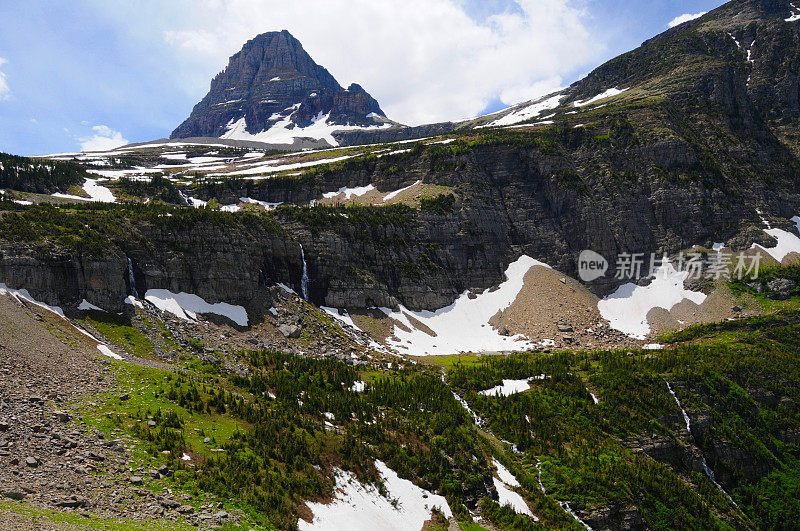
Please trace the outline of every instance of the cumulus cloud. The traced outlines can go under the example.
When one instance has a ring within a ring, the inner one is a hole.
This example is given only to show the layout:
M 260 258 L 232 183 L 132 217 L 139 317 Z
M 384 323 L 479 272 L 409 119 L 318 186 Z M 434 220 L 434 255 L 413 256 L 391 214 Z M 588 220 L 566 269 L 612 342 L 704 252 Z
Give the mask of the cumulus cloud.
M 699 18 L 706 14 L 708 12 L 702 12 L 695 14 L 683 14 L 675 18 L 667 24 L 671 28 L 692 20 Z
M 6 74 L 0 71 L 0 101 L 10 99 L 11 91 L 7 83 Z M 8 62 L 4 58 L 0 57 L 0 67 Z
M 105 125 L 96 125 L 91 128 L 94 132 L 94 136 L 79 139 L 82 151 L 105 151 L 113 149 L 129 143 L 129 141 L 124 138 L 121 133 L 112 129 Z
M 575 69 L 584 68 L 596 59 L 602 51 L 584 25 L 585 12 L 568 0 L 512 0 L 510 9 L 477 21 L 467 15 L 463 0 L 330 0 L 323 2 L 268 0 L 179 0 L 171 4 L 174 14 L 163 31 L 163 40 L 186 61 L 205 65 L 206 69 L 220 71 L 226 64 L 229 56 L 237 52 L 248 39 L 267 31 L 287 29 L 298 38 L 315 61 L 329 69 L 343 86 L 356 81 L 372 94 L 391 118 L 407 124 L 414 124 L 471 117 L 483 110 L 489 102 L 498 98 L 509 105 L 549 93 L 565 83 L 564 76 Z M 207 82 L 196 93 L 205 93 Z

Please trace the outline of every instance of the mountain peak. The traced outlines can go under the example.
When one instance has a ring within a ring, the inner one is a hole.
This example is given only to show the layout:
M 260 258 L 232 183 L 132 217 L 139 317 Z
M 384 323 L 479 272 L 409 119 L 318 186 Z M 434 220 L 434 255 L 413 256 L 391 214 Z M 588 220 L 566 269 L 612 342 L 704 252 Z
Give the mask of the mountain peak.
M 246 42 L 241 50 L 230 58 L 227 67 L 212 80 L 210 91 L 194 108 L 189 118 L 172 133 L 171 138 L 210 137 L 258 141 L 275 144 L 297 144 L 300 139 L 310 139 L 314 142 L 338 145 L 332 134 L 338 130 L 390 127 L 392 122 L 388 120 L 377 102 L 360 85 L 353 83 L 346 91 L 327 70 L 315 62 L 295 37 L 287 30 L 260 34 Z

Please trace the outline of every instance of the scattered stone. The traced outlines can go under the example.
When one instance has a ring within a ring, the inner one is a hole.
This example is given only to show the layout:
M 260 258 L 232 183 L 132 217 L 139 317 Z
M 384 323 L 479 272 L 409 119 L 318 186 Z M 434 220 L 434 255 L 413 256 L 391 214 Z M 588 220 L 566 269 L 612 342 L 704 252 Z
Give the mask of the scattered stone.
M 77 495 L 71 495 L 71 496 L 60 500 L 55 503 L 56 507 L 71 508 L 79 508 L 87 506 L 87 501 L 84 497 Z
M 567 324 L 557 324 L 559 332 L 566 333 L 568 333 L 573 332 L 573 328 L 571 325 Z
M 177 508 L 177 512 L 181 514 L 192 514 L 194 511 L 194 507 L 193 507 L 189 505 L 182 505 Z
M 143 478 L 140 476 L 131 476 L 129 479 L 130 483 L 134 485 L 142 485 L 143 483 Z
M 1 490 L 0 491 L 0 495 L 7 498 L 14 500 L 19 501 L 25 498 L 27 494 L 23 490 L 13 487 Z
M 38 467 L 39 463 L 37 459 L 33 457 L 30 456 L 26 458 L 25 463 L 26 461 L 26 466 L 33 468 Z
M 71 416 L 68 412 L 61 410 L 54 410 L 53 413 L 54 415 L 59 421 L 64 422 L 68 422 L 71 420 Z
M 126 401 L 130 399 L 130 395 L 128 393 L 124 393 L 118 398 L 122 401 Z
M 295 339 L 300 337 L 302 329 L 297 325 L 283 324 L 278 327 L 278 328 L 281 333 L 287 338 Z

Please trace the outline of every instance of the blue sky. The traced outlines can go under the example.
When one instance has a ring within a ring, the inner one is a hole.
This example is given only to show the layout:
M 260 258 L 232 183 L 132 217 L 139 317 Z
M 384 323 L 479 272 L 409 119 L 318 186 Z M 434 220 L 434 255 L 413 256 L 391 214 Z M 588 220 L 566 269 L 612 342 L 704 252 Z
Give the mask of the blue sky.
M 0 1 L 0 151 L 29 155 L 79 150 L 82 144 L 94 147 L 166 137 L 189 113 L 193 105 L 206 93 L 211 79 L 248 38 L 265 31 L 287 29 L 298 37 L 315 60 L 330 70 L 343 86 L 356 81 L 370 91 L 391 118 L 410 124 L 466 117 L 528 99 L 573 82 L 604 61 L 633 48 L 667 28 L 668 22 L 682 14 L 704 12 L 720 5 L 721 1 L 543 0 L 297 0 L 290 5 L 282 0 L 142 0 L 126 2 L 110 0 L 37 1 Z

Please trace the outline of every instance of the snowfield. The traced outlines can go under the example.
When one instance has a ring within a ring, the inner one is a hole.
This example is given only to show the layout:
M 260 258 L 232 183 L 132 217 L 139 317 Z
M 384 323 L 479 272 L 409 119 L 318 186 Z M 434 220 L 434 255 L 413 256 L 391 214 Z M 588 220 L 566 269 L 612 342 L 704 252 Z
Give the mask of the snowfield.
M 493 477 L 493 481 L 499 497 L 499 504 L 502 506 L 510 506 L 516 513 L 525 515 L 530 517 L 537 521 L 539 520 L 533 514 L 522 496 L 510 489 L 513 487 L 519 487 L 520 483 L 511 472 L 506 469 L 499 461 L 493 458 L 493 463 L 497 470 L 499 478 Z
M 294 144 L 296 138 L 311 138 L 317 140 L 324 140 L 332 146 L 337 147 L 339 144 L 332 135 L 335 131 L 369 130 L 388 128 L 392 124 L 385 124 L 367 127 L 346 125 L 329 124 L 330 113 L 326 115 L 318 114 L 310 125 L 304 128 L 298 127 L 290 120 L 293 112 L 284 117 L 279 115 L 272 117 L 278 121 L 268 129 L 255 134 L 249 133 L 246 129 L 247 124 L 245 117 L 233 120 L 227 125 L 227 131 L 220 137 L 226 139 L 254 141 L 275 144 Z
M 182 292 L 177 294 L 163 289 L 149 289 L 145 294 L 145 299 L 161 310 L 172 314 L 181 319 L 188 320 L 197 320 L 197 314 L 213 314 L 226 317 L 240 326 L 248 326 L 248 318 L 245 307 L 222 303 L 209 304 L 199 296 Z
M 682 301 L 687 299 L 700 305 L 706 298 L 705 294 L 684 289 L 684 282 L 689 275 L 688 271 L 677 272 L 671 263 L 667 262 L 656 271 L 655 278 L 649 286 L 639 286 L 634 283 L 628 283 L 621 286 L 612 294 L 598 302 L 598 308 L 602 317 L 609 321 L 611 327 L 637 339 L 643 339 L 651 332 L 647 319 L 647 313 L 654 308 L 662 308 L 669 310 Z
M 621 94 L 629 89 L 624 89 L 610 88 L 604 92 L 592 98 L 582 101 L 578 101 L 574 102 L 574 107 L 583 107 L 595 103 L 595 102 Z
M 565 96 L 558 94 L 547 99 L 529 105 L 514 109 L 512 112 L 487 124 L 477 127 L 479 128 L 504 126 L 513 125 L 537 117 L 546 110 L 551 110 L 557 108 L 562 100 Z
M 371 191 L 375 189 L 374 185 L 371 184 L 366 186 L 360 187 L 355 187 L 351 188 L 343 187 L 338 190 L 334 192 L 328 192 L 323 194 L 323 198 L 327 199 L 333 198 L 343 194 L 348 201 L 352 197 L 360 197 Z
M 384 196 L 383 201 L 384 202 L 388 201 L 392 199 L 401 193 L 414 187 L 422 182 L 421 180 L 417 180 L 417 181 L 410 185 L 395 191 L 391 192 Z
M 411 482 L 401 478 L 381 461 L 376 461 L 375 465 L 382 478 L 388 494 L 388 499 L 382 496 L 374 486 L 361 484 L 352 473 L 340 470 L 335 470 L 336 478 L 335 500 L 329 504 L 306 502 L 314 515 L 311 524 L 303 520 L 298 521 L 299 530 L 330 531 L 349 530 L 347 531 L 399 530 L 418 531 L 431 516 L 433 507 L 438 507 L 447 518 L 452 517 L 452 512 L 445 498 L 431 493 L 416 486 Z M 391 503 L 392 498 L 397 500 L 397 507 Z
M 550 267 L 546 264 L 524 255 L 509 265 L 505 273 L 507 279 L 494 291 L 488 289 L 471 300 L 467 290 L 453 304 L 435 311 L 411 311 L 402 306 L 397 310 L 380 308 L 386 315 L 402 324 L 408 331 L 395 324 L 392 337 L 387 340 L 388 346 L 412 355 L 443 355 L 466 352 L 518 351 L 534 348 L 535 344 L 520 336 L 511 337 L 503 336 L 489 324 L 489 320 L 499 311 L 506 309 L 513 303 L 523 286 L 525 275 L 532 266 Z M 414 321 L 421 323 L 422 327 L 415 326 Z M 431 330 L 435 335 L 429 334 L 424 328 Z
M 505 397 L 530 390 L 530 379 L 516 380 L 504 379 L 502 384 L 486 390 L 480 391 L 479 394 L 486 396 L 497 396 L 497 395 Z
M 758 244 L 753 244 L 752 248 L 757 248 L 762 250 L 780 262 L 788 255 L 793 252 L 800 253 L 800 237 L 785 230 L 775 228 L 771 228 L 768 222 L 762 219 L 767 226 L 766 233 L 778 240 L 776 247 L 770 248 L 765 248 Z M 798 233 L 800 233 L 800 216 L 794 216 L 789 220 L 796 224 Z

